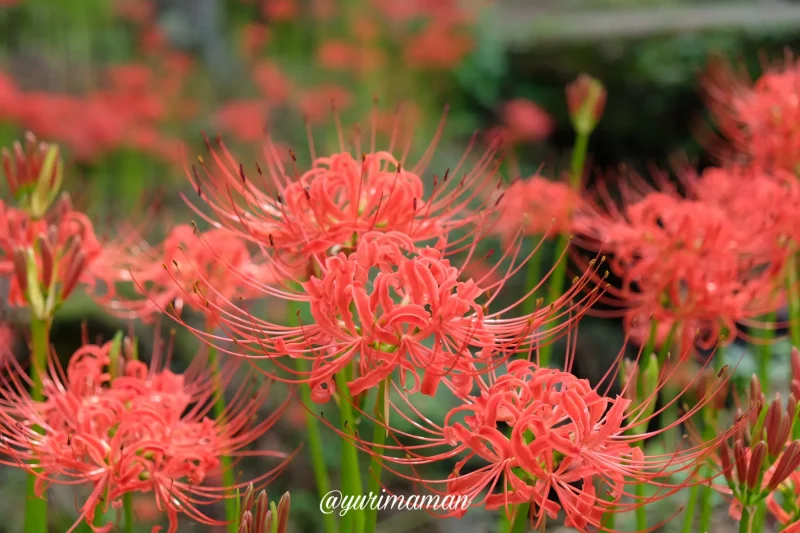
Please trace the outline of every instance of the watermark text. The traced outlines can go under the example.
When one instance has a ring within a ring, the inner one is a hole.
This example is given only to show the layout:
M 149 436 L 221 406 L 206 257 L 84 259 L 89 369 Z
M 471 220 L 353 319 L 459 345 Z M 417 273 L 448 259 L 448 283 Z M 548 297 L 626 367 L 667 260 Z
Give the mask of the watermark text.
M 443 511 L 465 511 L 471 505 L 471 498 L 464 495 L 419 495 L 415 494 L 405 495 L 388 494 L 384 489 L 379 494 L 371 493 L 360 495 L 343 495 L 339 490 L 332 490 L 323 496 L 320 502 L 320 511 L 324 514 L 338 513 L 342 517 L 350 511 L 379 510 L 416 511 L 420 510 Z

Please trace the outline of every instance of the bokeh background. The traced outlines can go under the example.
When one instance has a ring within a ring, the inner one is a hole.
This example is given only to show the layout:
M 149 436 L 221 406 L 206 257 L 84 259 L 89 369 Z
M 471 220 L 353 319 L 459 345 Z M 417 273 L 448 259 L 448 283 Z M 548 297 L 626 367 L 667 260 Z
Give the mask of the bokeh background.
M 609 93 L 605 113 L 590 143 L 591 164 L 606 178 L 623 163 L 637 168 L 666 167 L 679 155 L 702 165 L 709 163 L 697 140 L 707 124 L 698 83 L 713 53 L 740 61 L 755 74 L 763 57 L 775 59 L 800 43 L 800 3 L 774 0 L 23 0 L 0 0 L 0 145 L 8 146 L 29 130 L 44 140 L 60 143 L 69 164 L 67 187 L 74 201 L 92 214 L 99 233 L 111 235 L 158 213 L 148 230 L 156 240 L 174 223 L 192 219 L 181 196 L 194 194 L 185 178 L 186 164 L 204 150 L 203 131 L 212 139 L 219 134 L 248 169 L 255 167 L 266 131 L 282 148 L 308 157 L 308 126 L 319 151 L 336 147 L 335 115 L 351 133 L 353 124 L 367 122 L 375 105 L 379 130 L 386 135 L 395 116 L 412 128 L 415 154 L 426 148 L 447 105 L 447 124 L 430 170 L 441 173 L 455 163 L 476 131 L 479 148 L 500 131 L 515 142 L 502 170 L 508 178 L 540 172 L 557 178 L 568 161 L 573 135 L 567 115 L 563 86 L 584 71 L 604 81 Z M 85 298 L 74 298 L 56 320 L 51 341 L 63 358 L 79 346 L 84 322 L 93 336 L 111 338 L 117 329 L 134 327 L 146 354 L 155 330 L 164 334 L 173 324 L 131 326 L 109 316 Z M 292 492 L 292 532 L 316 532 L 320 519 L 308 458 L 301 452 L 269 494 L 276 500 L 285 489 Z M 576 371 L 589 378 L 598 374 L 623 345 L 620 325 L 612 320 L 587 319 L 581 324 Z M 379 532 L 489 532 L 494 520 L 475 511 L 468 520 L 435 520 L 423 512 L 385 516 Z M 20 532 L 24 477 L 9 468 L 0 471 L 0 531 Z M 291 409 L 263 445 L 289 451 L 303 442 L 303 412 Z M 52 531 L 65 532 L 76 517 L 74 493 L 55 490 Z M 24 340 L 18 332 L 25 318 L 3 309 L 3 335 L 16 340 L 17 357 L 25 357 Z M 178 331 L 175 352 L 177 364 L 185 364 L 197 351 L 196 341 Z M 158 513 L 143 499 L 136 508 L 144 532 L 158 523 Z M 338 464 L 338 440 L 332 433 L 325 438 L 331 466 Z M 243 479 L 262 467 L 256 463 L 241 465 Z M 180 530 L 200 531 L 212 528 L 186 522 Z M 668 516 L 680 501 L 665 500 L 663 514 Z M 264 311 L 282 317 L 286 310 L 267 306 Z M 432 400 L 430 409 L 447 409 Z M 400 483 L 394 490 L 414 490 Z

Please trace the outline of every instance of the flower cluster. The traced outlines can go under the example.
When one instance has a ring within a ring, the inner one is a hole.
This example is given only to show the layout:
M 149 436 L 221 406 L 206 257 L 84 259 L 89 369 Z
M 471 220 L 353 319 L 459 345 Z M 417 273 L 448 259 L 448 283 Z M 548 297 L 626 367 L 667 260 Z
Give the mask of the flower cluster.
M 250 400 L 230 407 L 223 419 L 211 419 L 209 413 L 216 391 L 207 372 L 201 369 L 205 359 L 199 356 L 185 373 L 177 374 L 161 367 L 164 358 L 158 346 L 149 365 L 132 357 L 132 349 L 129 341 L 124 344 L 127 357 L 120 353 L 123 342 L 110 342 L 101 346 L 86 344 L 71 356 L 65 371 L 52 357 L 44 384 L 44 400 L 31 399 L 25 389 L 28 379 L 17 365 L 9 368 L 0 388 L 2 451 L 4 464 L 29 467 L 37 478 L 37 494 L 42 494 L 48 484 L 88 485 L 92 492 L 81 507 L 79 519 L 98 526 L 97 531 L 110 531 L 112 525 L 96 521 L 97 513 L 110 506 L 118 507 L 124 496 L 130 493 L 151 493 L 158 506 L 169 518 L 171 531 L 176 531 L 179 512 L 208 525 L 221 523 L 203 513 L 202 506 L 231 496 L 231 487 L 214 486 L 207 481 L 220 468 L 220 456 L 237 456 L 245 446 L 257 439 L 273 425 L 283 407 L 265 419 L 253 425 L 253 418 L 268 396 L 269 387 L 239 391 Z M 254 481 L 264 484 L 281 472 L 287 458 L 284 454 L 262 450 L 259 455 L 281 459 L 280 464 Z M 233 373 L 226 370 L 224 380 L 229 381 Z

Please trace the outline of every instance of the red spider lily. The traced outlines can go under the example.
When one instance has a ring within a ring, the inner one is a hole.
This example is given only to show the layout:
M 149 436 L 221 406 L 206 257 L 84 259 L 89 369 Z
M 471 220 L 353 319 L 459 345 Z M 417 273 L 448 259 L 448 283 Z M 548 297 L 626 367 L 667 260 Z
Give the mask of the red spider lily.
M 445 70 L 455 68 L 472 49 L 474 45 L 473 38 L 448 21 L 433 20 L 426 25 L 422 32 L 409 38 L 405 46 L 404 58 L 407 64 L 413 65 L 420 70 L 431 69 Z
M 20 207 L 29 212 L 33 216 L 37 218 L 43 216 L 57 196 L 63 179 L 63 164 L 59 155 L 58 146 L 38 142 L 35 136 L 29 132 L 26 136 L 25 146 L 18 142 L 14 143 L 13 154 L 3 147 L 2 153 L 2 165 L 6 180 L 10 191 Z
M 351 91 L 344 87 L 332 84 L 321 85 L 304 91 L 297 97 L 296 103 L 297 108 L 309 123 L 315 124 L 323 122 L 330 112 L 331 105 L 338 109 L 347 109 L 353 104 L 353 96 Z
M 5 121 L 17 121 L 19 117 L 21 101 L 22 96 L 18 87 L 15 81 L 4 73 L 0 73 L 0 117 Z
M 299 12 L 299 8 L 297 0 L 261 0 L 261 8 L 264 15 L 268 20 L 275 22 L 285 22 L 290 21 L 298 16 Z
M 250 142 L 262 139 L 268 119 L 268 107 L 262 99 L 230 101 L 217 111 L 216 120 L 220 129 L 231 134 L 241 141 Z
M 764 246 L 751 227 L 742 226 L 719 207 L 706 203 L 653 192 L 625 206 L 623 211 L 613 206 L 610 215 L 586 215 L 586 211 L 575 218 L 573 228 L 581 245 L 602 250 L 612 255 L 610 262 L 611 270 L 622 279 L 621 286 L 607 288 L 605 299 L 609 305 L 620 308 L 630 321 L 649 316 L 659 324 L 670 324 L 683 329 L 681 337 L 691 341 L 699 328 L 702 338 L 713 344 L 725 333 L 736 332 L 735 322 L 748 321 L 774 310 L 778 303 L 778 288 L 782 278 L 783 258 L 766 254 Z M 618 311 L 599 311 L 612 314 Z
M 267 101 L 273 105 L 278 105 L 286 103 L 292 93 L 292 81 L 282 72 L 277 64 L 268 60 L 262 60 L 253 67 L 253 77 L 257 86 Z
M 712 112 L 719 129 L 733 145 L 734 151 L 745 156 L 757 165 L 797 172 L 800 161 L 796 155 L 800 147 L 800 131 L 797 127 L 800 115 L 800 64 L 788 53 L 782 65 L 770 67 L 753 83 L 743 68 L 737 73 L 729 64 L 718 60 L 713 63 L 704 82 L 709 108 Z
M 79 282 L 93 283 L 92 265 L 103 252 L 103 248 L 95 236 L 92 224 L 86 215 L 73 210 L 67 197 L 63 196 L 42 219 L 35 219 L 25 212 L 0 203 L 0 275 L 11 277 L 10 292 L 8 298 L 10 304 L 16 306 L 28 305 L 38 317 L 50 317 L 62 302 L 67 298 Z
M 330 40 L 323 43 L 317 51 L 317 61 L 325 68 L 331 70 L 347 70 L 358 73 L 363 76 L 380 69 L 387 60 L 382 50 L 361 44 L 335 40 Z
M 247 23 L 242 26 L 241 45 L 241 52 L 247 59 L 255 59 L 260 55 L 261 51 L 270 39 L 270 35 L 265 24 L 254 22 L 252 23 Z
M 526 235 L 554 237 L 559 234 L 568 234 L 571 228 L 571 215 L 580 204 L 582 198 L 567 183 L 549 180 L 538 175 L 525 179 L 517 179 L 506 189 L 501 203 L 502 213 L 494 229 L 506 240 L 514 238 L 521 228 Z
M 402 386 L 432 396 L 442 381 L 460 390 L 469 390 L 476 375 L 495 366 L 511 353 L 529 351 L 562 335 L 597 297 L 594 291 L 576 301 L 591 273 L 575 280 L 571 288 L 553 304 L 525 316 L 506 318 L 507 314 L 532 294 L 534 289 L 500 311 L 487 310 L 507 280 L 525 265 L 516 259 L 520 246 L 517 242 L 480 280 L 459 279 L 464 266 L 457 268 L 439 251 L 431 248 L 417 249 L 408 234 L 374 232 L 363 235 L 355 251 L 328 257 L 309 281 L 302 283 L 302 292 L 264 286 L 264 294 L 309 304 L 315 322 L 292 327 L 280 325 L 255 317 L 248 310 L 228 304 L 218 309 L 213 301 L 208 304 L 239 349 L 233 352 L 223 346 L 218 349 L 254 359 L 269 358 L 276 363 L 275 374 L 285 370 L 297 376 L 292 381 L 307 382 L 312 388 L 312 397 L 319 402 L 328 401 L 333 391 L 333 377 L 353 361 L 357 372 L 348 383 L 351 395 L 357 395 L 390 378 L 397 369 Z M 313 367 L 310 373 L 293 370 L 285 357 L 307 359 Z M 195 330 L 196 334 L 212 344 L 223 338 Z M 485 284 L 500 268 L 506 270 L 498 281 Z
M 534 142 L 542 140 L 548 137 L 554 128 L 554 121 L 546 111 L 532 101 L 519 98 L 505 103 L 502 112 L 503 135 L 508 143 L 514 144 L 526 141 Z
M 255 176 L 233 157 L 221 141 L 217 141 L 218 149 L 209 148 L 214 167 L 210 167 L 201 159 L 202 172 L 194 168 L 188 173 L 195 187 L 217 217 L 209 223 L 227 228 L 239 236 L 271 247 L 277 251 L 303 256 L 306 263 L 310 254 L 323 254 L 341 247 L 352 247 L 364 233 L 375 231 L 406 233 L 417 243 L 441 240 L 450 232 L 465 227 L 484 232 L 496 211 L 490 203 L 486 209 L 471 209 L 473 202 L 484 197 L 481 192 L 494 190 L 500 185 L 495 176 L 498 163 L 495 159 L 496 145 L 489 149 L 469 171 L 462 170 L 466 163 L 467 154 L 452 171 L 446 171 L 442 177 L 433 176 L 433 188 L 426 200 L 422 175 L 430 161 L 443 128 L 442 120 L 431 145 L 416 165 L 412 167 L 404 163 L 409 146 L 404 147 L 400 157 L 394 156 L 398 125 L 394 131 L 387 151 L 377 151 L 374 132 L 378 114 L 373 114 L 369 152 L 357 158 L 346 151 L 340 129 L 340 152 L 328 157 L 318 157 L 311 142 L 312 167 L 307 171 L 299 174 L 293 161 L 291 174 L 285 167 L 273 143 L 268 141 L 265 150 L 266 180 L 259 165 Z M 209 217 L 187 200 L 199 215 Z M 357 138 L 355 150 L 360 153 L 361 145 Z
M 787 238 L 796 242 L 800 241 L 798 211 L 790 207 L 800 200 L 800 185 L 794 173 L 778 169 L 767 172 L 755 166 L 737 166 L 729 168 L 709 168 L 690 183 L 692 194 L 699 200 L 722 210 L 740 227 L 748 229 L 751 246 L 760 244 L 762 248 L 760 253 L 767 257 L 774 257 L 779 259 L 788 252 L 786 245 Z
M 185 374 L 176 374 L 164 368 L 160 343 L 149 366 L 135 359 L 123 359 L 112 342 L 102 346 L 85 345 L 72 356 L 65 372 L 54 357 L 50 357 L 48 374 L 44 381 L 45 399 L 41 402 L 33 401 L 25 390 L 30 381 L 19 366 L 11 367 L 0 380 L 0 454 L 3 463 L 31 470 L 38 477 L 36 490 L 40 495 L 49 484 L 90 486 L 92 491 L 80 509 L 80 516 L 70 532 L 83 520 L 92 525 L 98 508 L 119 505 L 123 495 L 130 493 L 151 494 L 160 510 L 168 515 L 170 532 L 177 531 L 179 513 L 204 524 L 221 525 L 219 521 L 205 514 L 202 507 L 236 495 L 230 491 L 247 486 L 220 487 L 207 484 L 211 473 L 219 468 L 221 455 L 239 458 L 250 456 L 280 458 L 280 464 L 252 481 L 260 485 L 267 483 L 278 475 L 291 457 L 279 452 L 263 451 L 252 452 L 244 449 L 269 430 L 279 417 L 286 403 L 263 421 L 253 425 L 254 416 L 267 399 L 269 388 L 246 381 L 220 419 L 212 420 L 207 416 L 218 393 L 235 374 L 228 367 L 217 384 L 202 370 L 204 357 L 197 357 Z M 111 531 L 112 524 L 100 527 L 92 526 L 95 531 Z
M 742 424 L 734 434 L 732 448 L 726 441 L 722 441 L 714 457 L 724 475 L 728 487 L 716 487 L 721 492 L 734 496 L 729 512 L 735 519 L 741 519 L 742 507 L 751 507 L 766 499 L 769 509 L 781 523 L 787 525 L 800 520 L 800 502 L 794 489 L 800 466 L 800 441 L 796 437 L 798 420 L 800 420 L 796 399 L 792 393 L 784 406 L 780 394 L 767 406 L 758 378 L 754 375 L 751 380 L 748 399 L 752 408 Z
M 173 228 L 160 246 L 151 248 L 140 243 L 124 248 L 120 243 L 114 253 L 106 253 L 95 270 L 107 283 L 108 293 L 104 295 L 95 292 L 97 299 L 106 305 L 110 311 L 129 318 L 149 319 L 168 307 L 179 315 L 185 304 L 195 311 L 207 314 L 214 322 L 214 312 L 224 302 L 259 296 L 262 285 L 275 283 L 278 274 L 271 263 L 262 261 L 248 249 L 247 243 L 222 230 L 198 231 L 195 226 L 179 225 Z M 124 299 L 112 287 L 117 281 L 133 281 L 137 292 L 145 298 Z
M 477 378 L 478 390 L 464 395 L 454 390 L 459 405 L 451 409 L 441 422 L 432 420 L 418 410 L 412 397 L 396 387 L 390 408 L 414 426 L 413 434 L 386 427 L 397 444 L 382 446 L 381 457 L 384 467 L 405 478 L 420 483 L 434 493 L 470 497 L 473 505 L 484 505 L 489 509 L 507 508 L 514 504 L 530 503 L 534 529 L 564 510 L 567 526 L 586 532 L 599 527 L 602 514 L 609 512 L 626 512 L 673 494 L 688 485 L 708 481 L 691 479 L 672 485 L 667 478 L 670 473 L 693 471 L 733 429 L 710 442 L 662 455 L 646 455 L 642 450 L 642 443 L 692 418 L 715 393 L 716 389 L 696 406 L 681 414 L 673 425 L 651 432 L 646 431 L 647 424 L 667 407 L 654 408 L 657 395 L 670 376 L 662 371 L 645 397 L 631 402 L 625 385 L 620 396 L 608 397 L 602 384 L 594 386 L 568 372 L 539 367 L 531 361 L 515 360 Z M 447 479 L 429 477 L 420 471 L 424 465 L 460 459 Z M 625 485 L 644 483 L 657 487 L 656 494 L 642 498 L 626 492 Z M 373 455 L 372 444 L 356 439 L 362 449 Z M 619 367 L 616 361 L 602 381 L 614 377 Z M 668 406 L 678 402 L 687 389 L 668 401 Z M 718 384 L 725 384 L 728 375 L 718 378 Z M 572 355 L 568 354 L 566 368 L 571 366 Z M 557 500 L 550 500 L 551 491 L 556 493 Z M 411 474 L 397 468 L 410 468 Z

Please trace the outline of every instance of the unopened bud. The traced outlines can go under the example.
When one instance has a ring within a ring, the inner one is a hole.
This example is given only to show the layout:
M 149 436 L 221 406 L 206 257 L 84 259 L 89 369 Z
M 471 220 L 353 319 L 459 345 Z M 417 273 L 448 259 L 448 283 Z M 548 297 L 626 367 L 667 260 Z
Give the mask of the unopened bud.
M 770 478 L 768 485 L 770 491 L 774 490 L 800 466 L 800 441 L 794 439 L 786 448 L 778 461 Z
M 266 514 L 264 526 L 264 531 L 271 533 L 273 533 L 273 525 L 274 517 L 273 513 L 270 509 Z
M 277 507 L 278 520 L 277 529 L 277 533 L 285 533 L 287 532 L 290 509 L 290 505 L 291 505 L 289 492 L 286 492 L 281 498 Z
M 26 294 L 26 299 L 30 309 L 34 316 L 38 318 L 49 318 L 49 312 L 45 300 L 45 296 L 42 292 L 38 276 L 38 270 L 36 258 L 31 247 L 23 250 L 18 248 L 15 252 L 15 272 L 21 268 L 17 266 L 20 260 L 18 252 L 22 252 L 22 257 L 24 260 L 24 267 Z
M 256 533 L 252 526 L 253 520 L 252 514 L 249 510 L 245 510 L 242 515 L 240 521 L 239 526 L 238 533 Z
M 634 406 L 637 405 L 638 397 L 639 370 L 637 362 L 629 359 L 623 359 L 621 363 L 622 368 L 619 374 L 620 385 L 624 392 L 624 396 L 631 401 Z
M 22 209 L 29 212 L 34 218 L 40 218 L 44 216 L 52 202 L 57 196 L 63 180 L 63 167 L 58 146 L 38 141 L 32 133 L 27 133 L 24 148 L 20 142 L 14 142 L 13 154 L 6 149 L 2 150 L 2 166 L 10 191 Z
M 15 248 L 13 252 L 12 259 L 14 270 L 14 275 L 21 292 L 24 294 L 27 290 L 28 281 L 27 264 L 24 251 L 20 248 Z
M 136 340 L 127 336 L 123 339 L 123 343 L 122 347 L 124 356 L 127 361 L 138 361 L 138 346 Z M 252 503 L 251 501 L 251 505 L 246 505 L 241 508 L 248 509 L 251 507 Z
M 764 398 L 760 382 L 757 375 L 753 374 L 750 381 L 749 390 L 749 398 L 751 403 L 755 403 L 757 402 L 763 405 L 764 401 Z
M 83 272 L 86 262 L 86 257 L 83 251 L 79 250 L 71 261 L 67 265 L 66 275 L 63 280 L 63 286 L 61 294 L 61 299 L 66 300 L 76 286 Z
M 124 335 L 122 331 L 118 331 L 115 335 L 108 353 L 109 355 L 109 373 L 112 379 L 119 377 L 123 374 L 123 370 L 124 362 L 121 357 L 122 353 L 122 343 Z
M 745 449 L 742 441 L 736 441 L 733 448 L 735 465 L 736 465 L 736 472 L 739 485 L 744 485 L 747 477 L 747 464 L 745 454 Z
M 49 290 L 52 280 L 54 262 L 53 249 L 48 239 L 41 234 L 38 239 L 39 253 L 41 259 L 42 269 L 42 282 L 47 291 Z
M 723 474 L 729 486 L 733 488 L 734 483 L 732 469 L 733 471 L 733 464 L 731 460 L 730 453 L 728 446 L 726 442 L 722 442 L 720 448 L 720 460 L 723 471 Z
M 654 395 L 657 390 L 659 378 L 659 371 L 660 369 L 657 356 L 654 354 L 650 354 L 647 361 L 644 371 L 641 377 L 642 384 L 642 388 L 644 392 L 644 396 L 647 397 Z
M 589 135 L 594 130 L 604 111 L 606 100 L 606 89 L 600 81 L 584 73 L 566 87 L 566 96 L 570 119 L 574 129 L 580 135 Z
M 255 506 L 255 521 L 256 531 L 263 531 L 267 518 L 267 514 L 269 511 L 269 503 L 266 492 L 263 489 L 258 495 Z
M 767 451 L 767 447 L 764 441 L 760 441 L 751 450 L 751 455 L 749 465 L 747 472 L 746 485 L 752 490 L 756 490 L 761 477 L 763 466 Z

